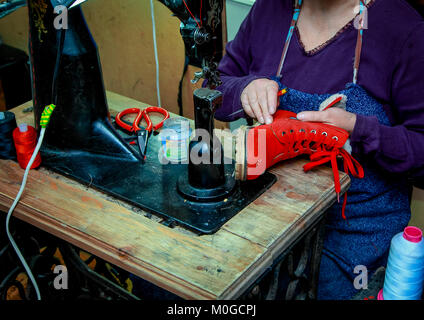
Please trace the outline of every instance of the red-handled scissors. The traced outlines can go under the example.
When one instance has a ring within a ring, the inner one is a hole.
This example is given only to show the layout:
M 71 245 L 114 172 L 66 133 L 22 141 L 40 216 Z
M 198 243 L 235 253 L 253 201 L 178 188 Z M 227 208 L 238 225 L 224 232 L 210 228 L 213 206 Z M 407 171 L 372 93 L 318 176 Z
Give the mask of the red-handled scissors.
M 163 126 L 164 121 L 170 117 L 168 111 L 162 108 L 152 106 L 142 110 L 138 108 L 130 108 L 122 111 L 117 114 L 115 118 L 116 124 L 125 130 L 136 134 L 139 148 L 141 156 L 145 159 L 146 157 L 146 153 L 148 140 L 152 132 L 157 130 Z M 159 124 L 154 125 L 148 113 L 159 113 L 163 115 L 163 119 Z M 131 125 L 124 121 L 123 117 L 130 114 L 136 114 L 136 117 Z M 140 122 L 144 119 L 148 127 L 139 127 Z

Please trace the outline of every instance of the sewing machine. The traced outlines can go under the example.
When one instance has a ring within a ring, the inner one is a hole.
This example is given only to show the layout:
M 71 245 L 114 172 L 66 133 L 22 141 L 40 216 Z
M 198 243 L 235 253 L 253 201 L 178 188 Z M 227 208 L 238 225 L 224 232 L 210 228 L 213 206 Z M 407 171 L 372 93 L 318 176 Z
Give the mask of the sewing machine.
M 164 224 L 171 225 L 180 224 L 201 233 L 213 233 L 227 221 L 260 195 L 275 182 L 275 177 L 268 172 L 255 181 L 237 182 L 234 177 L 234 163 L 225 164 L 221 143 L 215 143 L 213 122 L 215 110 L 221 106 L 222 94 L 215 89 L 220 83 L 217 67 L 223 51 L 221 14 L 224 7 L 224 0 L 208 0 L 200 7 L 199 1 L 159 0 L 173 12 L 181 21 L 180 29 L 189 62 L 202 68 L 195 76 L 194 83 L 202 78 L 207 80 L 208 88 L 197 89 L 194 93 L 195 117 L 195 128 L 207 130 L 210 139 L 201 140 L 196 134 L 190 143 L 189 152 L 201 152 L 203 159 L 210 159 L 207 163 L 193 163 L 190 156 L 188 163 L 161 165 L 158 160 L 158 143 L 149 148 L 150 155 L 144 163 L 136 149 L 129 145 L 115 128 L 108 109 L 97 47 L 91 35 L 79 5 L 86 0 L 28 0 L 30 31 L 30 57 L 31 61 L 35 121 L 38 125 L 44 107 L 54 102 L 57 106 L 47 130 L 42 150 L 43 165 L 53 170 L 127 201 L 164 218 Z M 59 5 L 67 7 L 68 29 L 55 30 L 54 21 L 57 16 L 52 9 Z M 217 154 L 220 161 L 216 161 Z

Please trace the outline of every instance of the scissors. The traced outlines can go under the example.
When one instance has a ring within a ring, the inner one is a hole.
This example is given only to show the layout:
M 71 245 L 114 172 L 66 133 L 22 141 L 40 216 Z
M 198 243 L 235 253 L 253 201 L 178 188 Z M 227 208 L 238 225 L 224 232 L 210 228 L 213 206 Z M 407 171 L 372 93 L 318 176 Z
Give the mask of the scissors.
M 148 140 L 152 132 L 157 130 L 163 126 L 164 121 L 170 117 L 168 111 L 162 108 L 152 106 L 142 110 L 138 108 L 131 108 L 124 110 L 120 112 L 116 115 L 115 120 L 118 126 L 125 130 L 136 134 L 138 147 L 143 160 L 145 160 Z M 163 120 L 159 124 L 154 125 L 148 113 L 159 113 L 164 116 Z M 122 119 L 125 116 L 129 114 L 137 114 L 132 124 L 130 124 Z M 139 127 L 140 122 L 144 119 L 148 127 Z

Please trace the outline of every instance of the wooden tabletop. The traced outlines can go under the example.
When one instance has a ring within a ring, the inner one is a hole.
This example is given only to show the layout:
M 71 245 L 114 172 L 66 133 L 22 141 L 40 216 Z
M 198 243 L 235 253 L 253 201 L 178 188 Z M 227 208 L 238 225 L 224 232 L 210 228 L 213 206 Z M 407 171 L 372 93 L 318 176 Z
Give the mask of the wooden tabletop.
M 246 290 L 282 252 L 286 249 L 336 201 L 332 171 L 329 167 L 323 166 L 305 174 L 302 167 L 308 160 L 299 158 L 283 162 L 270 169 L 279 179 L 270 189 L 229 221 L 216 234 L 199 236 L 180 227 L 170 228 L 160 224 L 160 218 L 152 217 L 140 209 L 43 168 L 31 171 L 25 191 L 13 215 L 38 227 L 169 291 L 187 299 L 235 299 Z M 24 171 L 15 162 L 0 160 L 0 210 L 7 212 L 19 189 Z M 147 107 L 142 103 L 108 92 L 107 97 L 111 113 L 130 107 Z M 33 103 L 29 102 L 13 110 L 19 123 L 33 124 L 33 112 L 22 112 Z M 342 192 L 347 190 L 351 180 L 346 174 L 340 173 Z

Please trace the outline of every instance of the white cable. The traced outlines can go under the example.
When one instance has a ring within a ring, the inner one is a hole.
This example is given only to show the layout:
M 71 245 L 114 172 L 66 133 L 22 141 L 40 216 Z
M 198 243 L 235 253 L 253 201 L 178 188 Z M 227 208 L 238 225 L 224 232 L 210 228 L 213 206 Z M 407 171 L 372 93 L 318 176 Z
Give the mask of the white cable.
M 41 301 L 41 295 L 37 284 L 35 278 L 32 273 L 22 254 L 19 249 L 12 236 L 9 230 L 9 222 L 14 210 L 18 203 L 22 195 L 26 185 L 27 179 L 30 169 L 33 164 L 38 153 L 41 147 L 46 129 L 42 127 L 40 134 L 38 142 L 32 156 L 26 168 L 20 189 L 8 213 L 6 220 L 6 231 L 8 238 L 26 271 L 33 285 L 37 295 L 37 299 Z
M 159 65 L 158 52 L 156 34 L 155 14 L 154 13 L 154 5 L 153 0 L 150 0 L 151 12 L 152 21 L 153 39 L 154 51 L 156 67 L 156 81 L 157 93 L 158 107 L 161 107 L 160 85 L 159 80 Z

